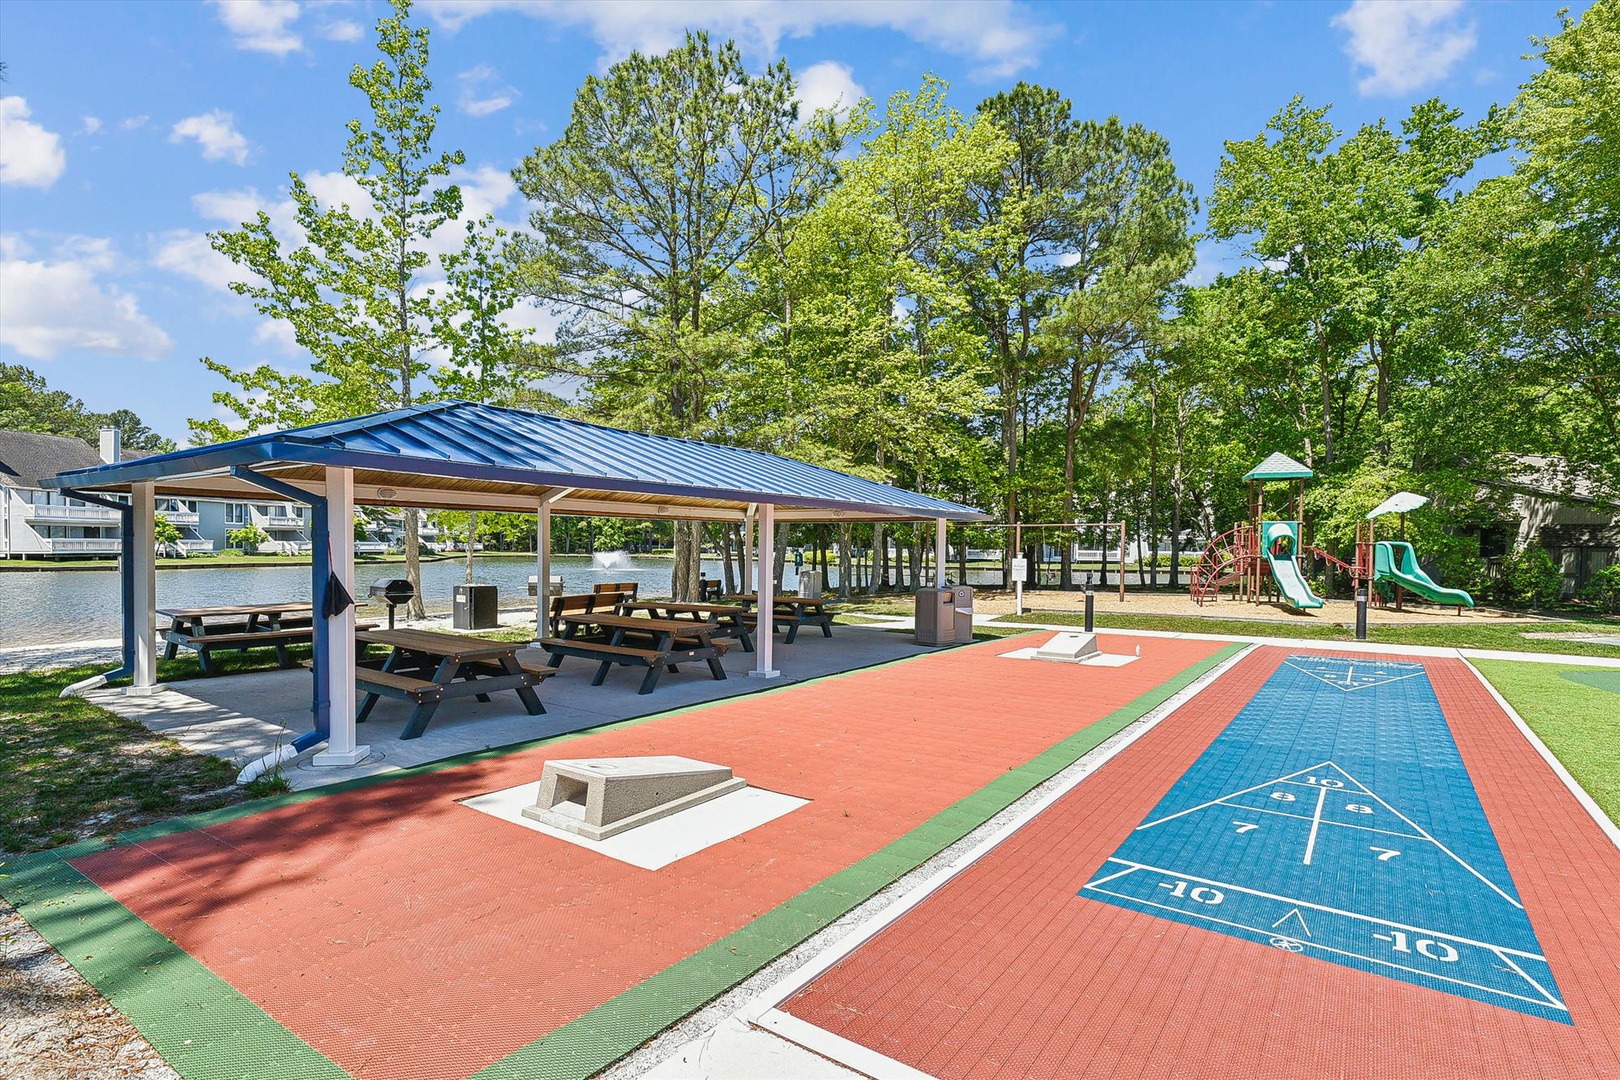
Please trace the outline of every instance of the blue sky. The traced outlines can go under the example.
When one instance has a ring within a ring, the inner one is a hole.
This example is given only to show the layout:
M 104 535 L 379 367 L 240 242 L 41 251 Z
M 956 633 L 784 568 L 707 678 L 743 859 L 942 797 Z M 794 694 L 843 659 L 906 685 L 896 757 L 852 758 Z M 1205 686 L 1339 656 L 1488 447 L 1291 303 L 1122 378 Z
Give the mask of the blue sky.
M 365 107 L 346 79 L 351 67 L 375 58 L 373 26 L 387 8 L 376 2 L 249 0 L 224 3 L 77 3 L 0 0 L 0 57 L 8 66 L 0 110 L 0 360 L 27 364 L 98 411 L 130 407 L 160 432 L 185 442 L 187 417 L 216 415 L 209 394 L 224 385 L 197 362 L 202 355 L 239 367 L 264 362 L 294 370 L 308 363 L 285 335 L 226 289 L 232 267 L 208 249 L 206 231 L 234 226 L 259 208 L 287 220 L 286 174 L 297 170 L 319 195 L 340 196 L 343 124 Z M 785 55 L 810 106 L 916 88 L 929 71 L 950 81 L 953 104 L 964 111 L 1021 79 L 1053 86 L 1072 99 L 1078 118 L 1117 115 L 1165 134 L 1180 171 L 1207 198 L 1225 139 L 1252 138 L 1292 95 L 1331 105 L 1341 130 L 1385 117 L 1395 126 L 1413 102 L 1437 95 L 1476 118 L 1530 75 L 1529 36 L 1556 32 L 1559 2 L 1479 3 L 1472 0 L 1090 4 L 778 0 L 662 2 L 643 0 L 445 0 L 417 4 L 415 20 L 433 29 L 430 70 L 442 113 L 439 143 L 467 153 L 462 181 L 468 208 L 519 226 L 527 215 L 507 173 L 527 152 L 560 134 L 579 83 L 632 49 L 663 50 L 689 26 L 736 39 L 754 65 Z M 1235 255 L 1204 243 L 1197 277 L 1235 264 Z M 536 310 L 521 318 L 543 336 L 555 320 Z

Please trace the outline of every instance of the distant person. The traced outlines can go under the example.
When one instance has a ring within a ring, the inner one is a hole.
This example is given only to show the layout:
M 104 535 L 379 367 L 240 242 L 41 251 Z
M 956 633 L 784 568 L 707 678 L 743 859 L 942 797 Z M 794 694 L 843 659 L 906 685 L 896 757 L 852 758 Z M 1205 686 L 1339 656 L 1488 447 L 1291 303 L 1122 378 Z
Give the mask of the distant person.
M 804 559 L 802 549 L 794 549 L 793 556 L 794 566 L 796 573 L 802 570 Z

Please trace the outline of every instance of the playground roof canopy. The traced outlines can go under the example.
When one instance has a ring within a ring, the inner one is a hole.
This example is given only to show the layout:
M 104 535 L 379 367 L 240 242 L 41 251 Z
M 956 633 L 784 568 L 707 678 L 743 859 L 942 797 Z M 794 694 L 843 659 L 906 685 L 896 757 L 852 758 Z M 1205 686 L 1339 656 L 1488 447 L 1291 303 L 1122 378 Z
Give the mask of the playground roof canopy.
M 1404 514 L 1422 507 L 1430 501 L 1428 497 L 1414 493 L 1402 491 L 1385 500 L 1366 515 L 1366 520 L 1373 520 L 1381 516 L 1392 513 Z
M 1244 481 L 1264 481 L 1313 478 L 1314 473 L 1310 468 L 1280 452 L 1273 453 L 1243 477 Z
M 741 518 L 752 504 L 772 503 L 780 520 L 988 520 L 979 510 L 765 452 L 611 428 L 550 415 L 463 401 L 447 401 L 252 436 L 228 442 L 62 473 L 45 481 L 48 486 L 91 491 L 127 490 L 131 484 L 150 481 L 160 496 L 266 499 L 246 471 L 287 482 L 315 494 L 324 494 L 325 469 L 330 466 L 353 468 L 357 504 L 535 512 L 539 497 L 555 497 L 555 512 L 619 517 L 724 520 Z

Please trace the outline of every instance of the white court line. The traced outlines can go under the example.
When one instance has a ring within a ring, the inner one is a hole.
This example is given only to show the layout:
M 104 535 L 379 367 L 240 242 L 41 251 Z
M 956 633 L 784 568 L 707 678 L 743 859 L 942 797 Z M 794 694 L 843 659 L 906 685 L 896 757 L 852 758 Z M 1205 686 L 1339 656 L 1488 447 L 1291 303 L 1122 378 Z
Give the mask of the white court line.
M 1299 905 L 1377 925 L 1459 942 L 1491 951 L 1508 952 L 1520 957 L 1546 963 L 1546 958 L 1540 954 L 1476 940 L 1456 934 L 1408 924 L 1337 908 L 1319 903 L 1267 892 L 1241 885 L 1112 857 L 1106 861 L 1129 865 L 1135 868 L 1216 887 L 1244 893 L 1293 905 Z
M 1620 848 L 1620 827 L 1608 817 L 1588 793 L 1582 788 L 1565 767 L 1482 672 L 1470 662 L 1466 665 L 1504 713 L 1549 767 L 1615 846 Z M 1491 658 L 1520 660 L 1518 655 Z M 1565 661 L 1578 664 L 1581 658 L 1569 657 Z M 1609 666 L 1620 666 L 1620 661 L 1609 661 Z
M 1418 835 L 1336 821 L 1332 819 L 1324 819 L 1323 824 L 1409 839 L 1425 839 Z M 1282 816 L 1302 821 L 1310 821 L 1310 817 L 1303 815 L 1234 803 L 1222 803 L 1223 806 L 1244 811 Z
M 1354 662 L 1345 658 L 1323 657 L 1320 660 L 1341 660 L 1348 665 L 1346 670 L 1344 683 L 1337 682 L 1321 673 L 1309 670 L 1293 663 L 1291 658 L 1284 661 L 1284 665 L 1292 668 L 1327 685 L 1335 687 L 1346 693 L 1383 686 L 1415 677 L 1424 673 L 1421 669 L 1417 672 L 1385 678 L 1377 682 L 1364 683 L 1358 686 L 1350 684 L 1353 677 Z
M 1526 972 L 1509 956 L 1505 954 L 1500 950 L 1496 950 L 1496 954 L 1528 982 L 1547 998 L 1549 1002 L 1557 1005 L 1561 1008 L 1566 1008 L 1559 1000 L 1536 980 Z
M 1140 728 L 1091 762 L 1092 768 L 1055 788 L 938 874 L 919 884 L 879 914 L 851 931 L 783 980 L 765 990 L 735 1014 L 741 1021 L 764 1027 L 765 1017 L 781 1011 L 776 1007 L 805 988 L 862 945 L 886 929 L 1070 793 L 1087 778 L 1096 774 L 1105 764 L 1140 740 L 1254 652 L 1252 644 L 1220 663 L 1131 725 Z M 779 1030 L 775 1033 L 845 1065 L 837 1044 L 849 1042 L 828 1032 L 825 1039 L 810 1037 L 826 1049 L 821 1049 Z M 906 1069 L 902 1063 L 884 1057 L 885 1069 Z M 873 1076 L 904 1075 L 855 1066 Z M 862 1059 L 875 1052 L 863 1047 Z M 814 1031 L 824 1030 L 805 1024 Z
M 1312 821 L 1303 860 L 1303 865 L 1311 865 L 1313 855 L 1326 796 L 1329 789 L 1319 786 L 1319 794 Z
M 1567 1007 L 1549 994 L 1546 1000 L 1539 1000 L 1504 990 L 1472 982 L 1329 946 L 1310 940 L 1290 937 L 1289 940 L 1296 941 L 1305 946 L 1371 963 L 1389 967 L 1419 976 L 1464 986 L 1486 993 L 1510 998 L 1539 1006 L 1552 1007 L 1567 1012 Z M 1179 908 L 1106 890 L 1098 889 L 1099 893 L 1219 924 L 1274 938 L 1280 936 L 1267 929 L 1254 927 L 1194 911 Z M 1513 965 L 1537 990 L 1546 995 L 1546 990 Z M 1486 950 L 1501 955 L 1501 949 L 1485 945 Z
M 1223 800 L 1240 796 L 1287 780 L 1288 778 L 1319 769 L 1325 765 L 1332 765 L 1331 761 L 1324 761 L 1316 764 L 1235 792 L 1230 792 L 1210 801 L 1170 815 L 1139 825 L 1134 831 L 1140 831 L 1216 805 L 1226 805 Z
M 1361 785 L 1368 797 L 1376 801 L 1420 833 L 1422 837 L 1433 844 L 1497 893 L 1514 907 L 1523 910 L 1523 904 L 1509 894 L 1431 835 L 1419 825 L 1407 817 L 1377 794 Z M 1335 764 L 1333 767 L 1339 770 L 1345 776 L 1350 777 L 1349 773 Z M 1468 779 L 1472 788 L 1472 777 Z M 1444 724 L 1443 710 L 1441 720 Z M 1361 781 L 1354 780 L 1359 786 Z M 1450 734 L 1448 725 L 1446 734 Z M 1494 842 L 1494 831 L 1491 836 Z M 1489 829 L 1488 818 L 1486 824 Z M 1464 770 L 1466 776 L 1466 764 Z
M 878 1080 L 935 1080 L 931 1075 L 865 1046 L 796 1017 L 773 1006 L 753 1021 L 756 1025 L 825 1058 Z

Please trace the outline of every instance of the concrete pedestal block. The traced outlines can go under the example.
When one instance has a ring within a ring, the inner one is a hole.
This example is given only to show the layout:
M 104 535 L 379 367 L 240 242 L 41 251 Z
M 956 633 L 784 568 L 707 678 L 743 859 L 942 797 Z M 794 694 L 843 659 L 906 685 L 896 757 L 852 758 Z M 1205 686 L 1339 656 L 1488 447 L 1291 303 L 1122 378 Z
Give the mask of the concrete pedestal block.
M 1035 657 L 1039 659 L 1069 662 L 1082 662 L 1089 657 L 1097 655 L 1098 647 L 1095 633 L 1075 632 L 1062 632 L 1057 634 L 1046 644 L 1035 650 Z
M 747 786 L 744 779 L 734 777 L 731 768 L 677 756 L 649 756 L 645 757 L 552 760 L 544 764 L 537 803 L 522 809 L 523 816 L 595 840 L 601 840 Z

